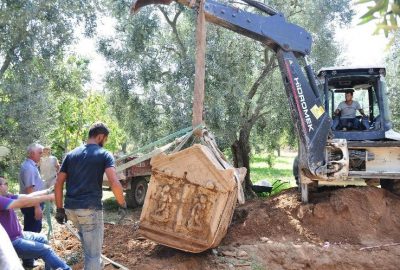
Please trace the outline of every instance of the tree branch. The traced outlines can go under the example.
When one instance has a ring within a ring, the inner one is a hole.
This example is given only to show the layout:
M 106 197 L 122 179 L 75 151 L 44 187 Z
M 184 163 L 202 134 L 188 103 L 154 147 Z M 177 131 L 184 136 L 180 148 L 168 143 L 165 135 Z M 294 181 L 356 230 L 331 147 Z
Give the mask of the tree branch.
M 276 57 L 273 55 L 269 58 L 268 49 L 264 49 L 264 61 L 265 65 L 261 73 L 253 84 L 248 93 L 246 102 L 243 110 L 242 117 L 243 121 L 241 126 L 246 125 L 253 126 L 256 121 L 259 117 L 260 112 L 264 106 L 263 101 L 262 95 L 257 101 L 257 105 L 253 113 L 250 112 L 251 105 L 251 101 L 254 97 L 262 82 L 270 72 L 272 72 L 277 66 L 276 61 Z
M 174 17 L 173 20 L 170 19 L 165 9 L 164 8 L 159 6 L 159 10 L 160 10 L 167 22 L 171 27 L 174 35 L 180 48 L 181 53 L 177 53 L 183 58 L 186 58 L 187 54 L 187 50 L 182 41 L 179 35 L 179 33 L 177 27 L 177 22 L 178 18 L 182 12 L 183 11 L 179 10 L 176 12 Z
M 0 78 L 1 80 L 5 72 L 8 68 L 11 63 L 11 59 L 13 54 L 14 54 L 14 49 L 15 51 L 16 46 L 14 46 L 8 50 L 3 63 L 0 69 Z
M 265 48 L 264 53 L 264 60 L 265 64 L 266 64 L 261 73 L 257 79 L 253 84 L 249 91 L 248 95 L 247 96 L 250 101 L 253 98 L 257 91 L 261 83 L 270 72 L 276 67 L 275 62 L 275 56 L 269 57 L 268 56 L 268 52 Z
M 300 13 L 304 13 L 304 10 L 303 9 L 299 9 L 301 10 L 291 12 L 290 14 L 285 17 L 288 19 L 293 16 Z
M 23 27 L 18 27 L 21 29 L 20 30 L 16 39 L 13 43 L 11 47 L 8 49 L 3 63 L 0 69 L 0 78 L 1 80 L 3 76 L 6 71 L 10 65 L 12 60 L 12 56 L 13 56 L 17 47 L 27 38 L 28 34 L 27 30 L 26 29 L 26 24 L 27 26 L 29 22 L 25 22 L 23 25 Z

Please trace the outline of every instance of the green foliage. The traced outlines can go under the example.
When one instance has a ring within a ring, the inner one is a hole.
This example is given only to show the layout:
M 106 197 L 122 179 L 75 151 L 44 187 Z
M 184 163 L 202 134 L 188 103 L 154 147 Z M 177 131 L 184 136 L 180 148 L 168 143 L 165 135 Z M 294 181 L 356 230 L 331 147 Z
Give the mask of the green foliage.
M 0 67 L 0 79 L 2 78 L 6 70 L 11 67 L 21 69 L 34 58 L 41 58 L 51 62 L 53 61 L 55 57 L 63 53 L 67 45 L 71 44 L 74 32 L 73 31 L 77 24 L 83 22 L 85 27 L 85 33 L 89 35 L 93 34 L 96 20 L 96 0 L 37 0 L 28 1 L 14 0 L 3 0 L 0 5 Z
M 272 185 L 273 187 L 271 192 L 267 193 L 268 192 L 257 193 L 257 196 L 262 197 L 266 197 L 273 196 L 280 193 L 285 190 L 291 187 L 290 183 L 288 182 L 284 182 L 278 179 L 274 179 L 272 183 Z
M 82 86 L 88 79 L 87 61 L 66 56 L 66 51 L 74 39 L 74 30 L 79 24 L 84 26 L 86 35 L 92 35 L 95 29 L 96 13 L 96 1 L 68 0 L 64 1 L 50 0 L 17 1 L 4 0 L 0 4 L 0 143 L 9 147 L 12 151 L 0 173 L 6 172 L 13 180 L 17 178 L 20 162 L 24 159 L 26 146 L 33 142 L 49 143 L 49 133 L 58 128 L 54 125 L 57 112 L 57 97 L 64 92 L 78 95 L 82 93 Z
M 373 21 L 377 21 L 375 34 L 379 33 L 382 30 L 387 38 L 391 33 L 395 33 L 399 28 L 398 23 L 400 16 L 400 0 L 360 0 L 356 3 L 360 4 L 364 4 L 369 3 L 373 4 L 372 6 L 368 6 L 368 11 L 360 17 L 361 21 L 360 24 L 364 24 Z
M 64 60 L 59 58 L 51 70 L 46 69 L 41 59 L 30 62 L 29 71 L 22 78 L 17 70 L 9 69 L 2 81 L 0 89 L 0 112 L 3 117 L 0 118 L 0 132 L 1 136 L 0 143 L 12 149 L 12 153 L 2 167 L 2 171 L 8 172 L 13 178 L 17 178 L 20 163 L 25 155 L 26 146 L 35 141 L 45 145 L 52 145 L 53 153 L 61 160 L 64 153 L 79 145 L 86 140 L 89 126 L 96 121 L 106 122 L 111 131 L 106 148 L 113 152 L 119 151 L 126 140 L 125 133 L 120 129 L 116 120 L 112 117 L 106 97 L 100 93 L 85 93 L 83 87 L 89 78 L 86 60 L 81 59 L 71 56 Z M 34 87 L 25 87 L 31 83 Z
M 59 96 L 68 91 L 72 94 L 83 94 L 83 85 L 88 79 L 87 62 L 71 57 L 64 61 L 61 56 L 54 57 L 52 66 L 48 66 L 51 62 L 42 58 L 35 58 L 25 62 L 23 69 L 18 66 L 13 66 L 6 71 L 3 77 L 0 81 L 0 113 L 2 117 L 0 119 L 0 143 L 5 145 L 12 149 L 10 157 L 8 157 L 8 164 L 4 170 L 9 171 L 13 177 L 17 177 L 20 163 L 26 154 L 25 150 L 28 145 L 33 142 L 40 142 L 43 144 L 50 144 L 49 135 L 58 128 L 55 124 L 57 113 L 57 104 Z
M 273 168 L 274 164 L 275 164 L 276 158 L 274 154 L 275 153 L 270 153 L 272 152 L 268 153 L 266 157 L 266 161 L 268 165 L 269 168 Z
M 279 179 L 286 182 L 286 181 L 293 182 L 292 164 L 293 164 L 294 157 L 290 156 L 286 156 L 276 157 L 275 165 L 273 168 L 269 168 L 266 159 L 267 154 L 257 154 L 252 156 L 250 166 L 252 173 L 251 179 L 253 183 L 261 180 L 266 179 L 271 182 L 273 182 L 273 179 Z
M 112 152 L 116 152 L 121 149 L 121 145 L 125 142 L 126 138 L 124 133 L 119 127 L 117 123 L 112 117 L 105 97 L 97 93 L 91 93 L 87 97 L 81 98 L 67 94 L 58 97 L 57 117 L 55 125 L 57 127 L 49 136 L 54 149 L 60 157 L 64 153 L 82 144 L 87 139 L 89 126 L 97 121 L 104 122 L 110 130 L 108 141 L 105 147 Z
M 113 210 L 115 211 L 119 209 L 119 205 L 115 198 L 116 197 L 111 197 L 109 198 L 108 198 L 104 200 L 103 201 L 103 206 L 104 210 L 112 211 Z
M 292 155 L 284 155 L 280 157 L 276 157 L 275 162 L 274 168 L 268 167 L 268 154 L 257 154 L 252 157 L 250 166 L 252 174 L 251 177 L 252 182 L 254 183 L 260 180 L 266 180 L 270 182 L 273 186 L 271 193 L 266 193 L 264 192 L 257 195 L 261 197 L 265 197 L 277 194 L 282 191 L 294 185 L 294 179 L 292 171 L 292 166 L 294 158 Z

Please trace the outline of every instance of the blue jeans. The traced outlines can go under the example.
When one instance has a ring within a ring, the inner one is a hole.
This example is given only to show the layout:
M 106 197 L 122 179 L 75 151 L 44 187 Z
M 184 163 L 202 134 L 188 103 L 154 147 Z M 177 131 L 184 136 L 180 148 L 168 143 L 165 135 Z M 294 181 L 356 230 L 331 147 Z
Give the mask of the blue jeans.
M 68 219 L 72 221 L 78 230 L 81 240 L 83 248 L 84 254 L 84 270 L 102 270 L 102 265 L 101 254 L 103 242 L 104 231 L 103 210 L 87 209 L 65 209 Z
M 368 119 L 368 117 L 362 117 L 361 122 L 356 118 L 340 118 L 336 116 L 333 120 L 331 126 L 332 130 L 341 130 L 344 128 L 352 130 L 368 130 L 370 127 Z
M 45 270 L 58 269 L 69 270 L 71 269 L 62 259 L 58 257 L 49 245 L 47 245 L 48 241 L 46 236 L 42 234 L 31 232 L 27 232 L 23 231 L 23 236 L 12 241 L 13 246 L 18 256 L 23 259 L 27 259 L 42 258 L 45 263 Z
M 33 232 L 40 233 L 42 229 L 42 220 L 36 220 L 34 216 L 34 207 L 29 207 L 27 208 L 21 208 L 21 211 L 24 217 L 23 224 L 24 222 L 24 226 L 23 230 Z M 34 264 L 34 258 L 30 259 L 27 259 L 23 260 L 23 265 L 26 266 L 33 266 Z M 43 204 L 41 204 L 41 207 L 43 211 Z

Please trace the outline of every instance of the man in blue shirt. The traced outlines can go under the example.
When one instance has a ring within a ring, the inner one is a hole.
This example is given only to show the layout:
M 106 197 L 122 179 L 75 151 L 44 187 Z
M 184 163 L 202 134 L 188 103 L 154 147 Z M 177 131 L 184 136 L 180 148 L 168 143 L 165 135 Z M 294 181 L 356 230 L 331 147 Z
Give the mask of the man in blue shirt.
M 84 252 L 84 269 L 91 270 L 100 270 L 102 265 L 101 256 L 101 252 L 103 241 L 104 226 L 102 206 L 102 188 L 103 174 L 106 173 L 113 192 L 120 207 L 126 209 L 126 203 L 123 194 L 123 190 L 121 185 L 117 178 L 114 159 L 110 153 L 102 148 L 107 140 L 109 132 L 108 128 L 102 123 L 95 123 L 90 127 L 87 143 L 74 149 L 66 155 L 57 178 L 55 188 L 55 199 L 57 208 L 56 219 L 61 225 L 68 219 L 72 221 L 79 231 Z M 66 184 L 66 190 L 64 210 L 63 205 L 63 191 L 64 181 Z
M 43 146 L 39 144 L 34 143 L 29 145 L 27 149 L 27 157 L 21 166 L 19 177 L 20 190 L 19 194 L 29 194 L 35 192 L 40 191 L 44 189 L 44 183 L 42 180 L 37 166 L 39 162 L 42 155 L 43 150 Z M 21 208 L 24 218 L 24 231 L 29 231 L 33 232 L 40 233 L 42 229 L 42 209 L 43 205 L 38 204 L 33 207 Z M 33 258 L 28 260 L 23 260 L 23 266 L 27 268 L 31 268 L 35 267 Z

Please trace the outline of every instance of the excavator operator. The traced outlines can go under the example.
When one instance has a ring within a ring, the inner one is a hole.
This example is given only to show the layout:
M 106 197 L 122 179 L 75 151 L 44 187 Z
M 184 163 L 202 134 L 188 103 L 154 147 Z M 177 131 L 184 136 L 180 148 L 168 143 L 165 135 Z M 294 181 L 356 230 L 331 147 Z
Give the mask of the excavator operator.
M 360 105 L 357 101 L 353 100 L 353 94 L 354 90 L 349 90 L 345 92 L 345 101 L 340 102 L 335 112 L 335 117 L 332 124 L 332 128 L 338 130 L 354 130 L 369 129 L 368 116 L 366 116 L 363 110 Z M 356 111 L 358 110 L 362 116 L 362 124 L 356 116 Z

